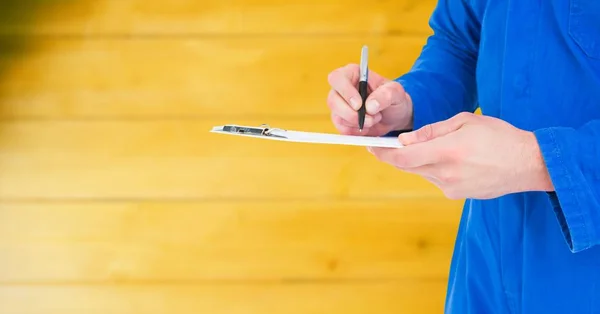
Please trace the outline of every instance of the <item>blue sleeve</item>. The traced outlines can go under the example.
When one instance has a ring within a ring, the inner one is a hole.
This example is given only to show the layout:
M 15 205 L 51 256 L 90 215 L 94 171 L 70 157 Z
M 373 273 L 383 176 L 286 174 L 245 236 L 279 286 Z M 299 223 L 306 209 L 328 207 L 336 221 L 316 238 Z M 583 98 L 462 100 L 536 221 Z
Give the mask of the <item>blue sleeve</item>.
M 557 127 L 544 128 L 534 131 L 545 163 L 555 190 L 548 194 L 552 203 L 566 241 L 572 252 L 580 252 L 600 244 L 600 120 L 594 120 L 579 128 Z
M 472 5 L 468 4 L 466 0 L 440 0 L 430 19 L 429 24 L 433 31 L 433 35 L 429 37 L 419 57 L 409 72 L 396 79 L 401 84 L 412 99 L 413 105 L 413 129 L 418 129 L 423 125 L 447 119 L 463 111 L 473 112 L 477 109 L 476 70 L 480 31 L 480 23 L 475 14 Z

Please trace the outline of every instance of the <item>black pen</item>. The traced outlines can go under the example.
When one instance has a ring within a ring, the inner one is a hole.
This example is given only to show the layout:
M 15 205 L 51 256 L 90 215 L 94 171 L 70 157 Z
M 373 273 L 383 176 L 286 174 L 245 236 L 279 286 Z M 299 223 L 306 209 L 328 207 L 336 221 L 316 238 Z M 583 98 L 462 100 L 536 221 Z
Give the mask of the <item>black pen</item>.
M 366 45 L 362 47 L 360 65 L 359 69 L 360 73 L 359 85 L 358 87 L 359 93 L 362 99 L 362 104 L 358 111 L 358 119 L 359 129 L 361 133 L 364 126 L 366 111 L 366 105 L 365 103 L 368 96 L 368 48 Z

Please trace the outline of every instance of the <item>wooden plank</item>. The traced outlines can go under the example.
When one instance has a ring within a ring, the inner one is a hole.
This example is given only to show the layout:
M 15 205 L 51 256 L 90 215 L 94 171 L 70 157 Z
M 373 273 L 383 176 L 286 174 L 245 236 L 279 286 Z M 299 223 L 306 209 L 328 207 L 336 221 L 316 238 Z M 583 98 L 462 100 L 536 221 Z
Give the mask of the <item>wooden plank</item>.
M 462 202 L 439 199 L 409 199 L 393 201 L 351 201 L 343 202 L 321 201 L 201 202 L 170 203 L 166 202 L 50 203 L 0 203 L 0 284 L 15 283 L 83 283 L 188 282 L 225 280 L 282 281 L 377 279 L 446 279 Z
M 360 314 L 368 313 L 389 314 L 395 313 L 414 314 L 442 313 L 445 293 L 445 282 L 402 281 L 387 283 L 351 283 L 321 284 L 315 283 L 284 285 L 236 285 L 153 286 L 61 286 L 57 287 L 33 286 L 0 287 L 0 312 L 14 314 L 129 314 L 133 313 L 148 314 L 178 313 L 183 314 L 193 313 L 228 314 L 298 314 L 331 313 Z
M 0 25 L 0 33 L 9 34 L 73 34 L 89 36 L 104 34 L 149 35 L 214 33 L 221 34 L 317 34 L 344 33 L 348 34 L 361 33 L 429 33 L 428 20 L 436 2 L 432 0 L 403 0 L 370 2 L 366 6 L 364 1 L 357 0 L 345 1 L 300 0 L 291 2 L 284 0 L 208 0 L 198 1 L 190 0 L 152 1 L 142 0 L 117 0 L 83 1 L 65 0 L 55 1 L 24 0 L 18 1 L 13 0 L 0 16 L 4 17 Z
M 0 85 L 0 117 L 5 119 L 17 117 L 55 118 L 108 117 L 162 117 L 267 116 L 328 116 L 326 99 L 329 88 L 327 77 L 329 72 L 343 65 L 359 61 L 361 44 L 370 44 L 370 68 L 392 79 L 408 70 L 419 54 L 426 38 L 414 37 L 383 36 L 379 37 L 296 37 L 274 38 L 253 37 L 180 39 L 138 39 L 134 40 L 112 39 L 101 40 L 37 39 L 28 42 L 26 52 L 0 51 L 0 65 L 5 67 Z
M 402 172 L 388 164 L 380 162 L 363 147 L 280 142 L 209 133 L 211 127 L 225 123 L 238 123 L 248 125 L 267 123 L 289 129 L 322 132 L 335 132 L 330 120 L 289 120 L 283 119 L 261 120 L 228 118 L 200 120 L 77 120 L 17 121 L 0 123 L 0 200 L 19 199 L 223 199 L 355 198 L 397 198 L 443 196 L 442 192 L 429 182 L 415 175 Z

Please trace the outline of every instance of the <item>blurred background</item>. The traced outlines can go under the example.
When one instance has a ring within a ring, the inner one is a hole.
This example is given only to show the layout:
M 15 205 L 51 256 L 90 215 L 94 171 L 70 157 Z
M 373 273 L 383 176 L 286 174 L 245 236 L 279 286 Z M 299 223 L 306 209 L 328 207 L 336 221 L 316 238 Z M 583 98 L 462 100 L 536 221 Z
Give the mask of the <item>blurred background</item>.
M 334 132 L 326 102 L 328 89 L 327 74 L 338 66 L 359 62 L 361 45 L 370 45 L 370 68 L 391 79 L 409 70 L 429 35 L 428 19 L 436 0 L 200 0 L 3 0 L 0 12 L 0 314 L 44 314 L 273 313 L 289 314 L 310 313 L 442 313 L 448 270 L 462 202 L 450 201 L 427 181 L 380 163 L 363 148 L 264 141 L 208 133 L 213 126 L 228 123 L 255 125 L 267 123 L 274 127 L 319 132 Z

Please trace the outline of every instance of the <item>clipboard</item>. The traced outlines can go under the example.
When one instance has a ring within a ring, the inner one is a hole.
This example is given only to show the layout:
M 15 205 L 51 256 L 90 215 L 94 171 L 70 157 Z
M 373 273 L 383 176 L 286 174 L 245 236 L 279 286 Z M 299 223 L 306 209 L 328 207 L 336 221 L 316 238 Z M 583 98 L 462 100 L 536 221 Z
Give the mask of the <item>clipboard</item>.
M 304 143 L 339 145 L 392 148 L 399 148 L 403 147 L 397 137 L 374 137 L 366 136 L 344 135 L 325 133 L 320 133 L 292 130 L 287 130 L 279 128 L 272 128 L 265 124 L 258 126 L 247 126 L 231 124 L 212 127 L 210 132 L 215 133 L 232 135 L 271 140 Z

